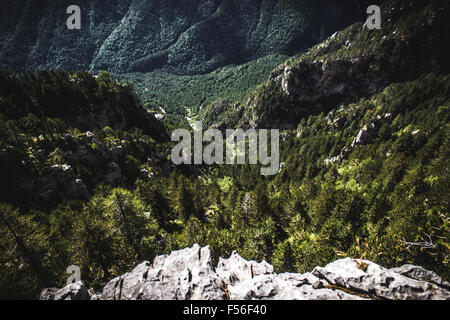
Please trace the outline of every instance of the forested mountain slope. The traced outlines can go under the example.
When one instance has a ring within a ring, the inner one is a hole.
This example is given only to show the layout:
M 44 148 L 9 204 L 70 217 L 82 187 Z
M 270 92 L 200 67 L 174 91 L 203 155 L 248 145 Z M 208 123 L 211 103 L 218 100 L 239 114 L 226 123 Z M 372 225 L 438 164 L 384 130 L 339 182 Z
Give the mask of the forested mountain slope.
M 293 55 L 321 41 L 333 32 L 365 17 L 365 9 L 370 1 L 347 0 L 343 1 L 317 0 L 312 3 L 308 1 L 261 0 L 123 0 L 106 1 L 83 0 L 77 2 L 82 11 L 82 30 L 68 30 L 66 26 L 67 15 L 66 10 L 72 1 L 34 0 L 2 1 L 0 5 L 0 68 L 21 72 L 26 70 L 49 69 L 107 71 L 118 73 L 137 72 L 147 72 L 162 68 L 172 73 L 183 74 L 193 74 L 209 72 L 219 67 L 234 63 L 242 63 L 274 53 Z
M 95 77 L 85 72 L 69 74 L 62 71 L 54 72 L 46 72 L 18 74 L 7 72 L 0 72 L 0 169 L 2 180 L 0 187 L 0 201 L 7 201 L 25 208 L 47 208 L 71 199 L 88 199 L 95 185 L 103 181 L 112 185 L 128 183 L 132 184 L 137 176 L 149 174 L 140 171 L 146 169 L 140 164 L 147 164 L 147 168 L 163 155 L 158 155 L 156 144 L 168 141 L 169 137 L 163 124 L 151 114 L 145 111 L 129 84 L 118 82 L 108 74 L 102 73 Z
M 278 272 L 307 272 L 344 256 L 369 260 L 388 268 L 410 263 L 433 271 L 449 280 L 450 118 L 450 80 L 447 49 L 449 5 L 447 1 L 435 0 L 424 2 L 389 0 L 383 8 L 384 25 L 381 30 L 362 30 L 361 22 L 337 34 L 303 55 L 290 59 L 274 72 L 270 80 L 249 94 L 248 104 L 224 102 L 203 108 L 201 115 L 208 124 L 223 127 L 249 126 L 283 128 L 280 137 L 280 171 L 273 177 L 261 176 L 259 165 L 187 166 L 174 167 L 170 160 L 171 143 L 167 141 L 166 129 L 142 108 L 129 83 L 120 83 L 104 71 L 95 76 L 85 72 L 72 73 L 49 71 L 17 75 L 9 72 L 0 72 L 0 167 L 2 179 L 0 197 L 0 298 L 37 298 L 42 288 L 63 286 L 67 280 L 66 266 L 79 265 L 85 285 L 97 292 L 110 280 L 129 271 L 139 263 L 195 244 L 210 245 L 212 264 L 236 250 L 244 259 L 265 260 Z
M 303 117 L 336 108 L 341 104 L 351 103 L 378 93 L 391 83 L 409 81 L 416 79 L 428 73 L 448 74 L 450 67 L 449 59 L 450 51 L 449 33 L 450 3 L 444 0 L 418 1 L 398 1 L 386 1 L 382 8 L 383 25 L 380 30 L 369 30 L 359 23 L 335 34 L 303 55 L 290 59 L 274 71 L 267 82 L 252 93 L 244 103 L 235 103 L 229 100 L 219 101 L 203 109 L 202 117 L 208 124 L 222 127 L 248 126 L 264 128 L 294 128 Z

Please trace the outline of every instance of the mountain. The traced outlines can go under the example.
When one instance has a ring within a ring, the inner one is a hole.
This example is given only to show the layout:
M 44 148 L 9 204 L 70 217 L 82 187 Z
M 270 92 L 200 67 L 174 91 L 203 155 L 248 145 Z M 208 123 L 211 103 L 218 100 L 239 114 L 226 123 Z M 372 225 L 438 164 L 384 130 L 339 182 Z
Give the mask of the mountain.
M 406 265 L 391 269 L 386 269 L 370 261 L 348 258 L 335 261 L 324 267 L 316 267 L 311 273 L 299 274 L 291 273 L 277 274 L 273 272 L 273 267 L 266 262 L 247 261 L 234 251 L 228 259 L 221 258 L 216 268 L 212 267 L 210 247 L 201 247 L 196 243 L 192 248 L 176 251 L 164 256 L 157 256 L 152 262 L 146 261 L 137 266 L 133 271 L 115 278 L 105 285 L 101 293 L 96 295 L 87 290 L 82 282 L 73 283 L 60 290 L 53 288 L 43 290 L 40 296 L 41 300 L 359 300 L 372 299 L 395 300 L 450 300 L 450 285 L 434 273 L 418 266 Z
M 208 124 L 226 128 L 240 126 L 250 127 L 291 129 L 296 127 L 301 119 L 313 114 L 327 112 L 344 104 L 355 102 L 362 98 L 367 98 L 382 91 L 391 83 L 410 81 L 429 73 L 448 74 L 450 70 L 449 56 L 450 41 L 446 35 L 450 32 L 448 21 L 450 17 L 449 2 L 440 0 L 408 2 L 401 1 L 387 1 L 382 7 L 383 27 L 379 30 L 364 29 L 362 23 L 357 23 L 346 29 L 338 32 L 306 53 L 288 60 L 273 71 L 268 81 L 248 96 L 245 102 L 235 102 L 228 100 L 221 100 L 203 109 L 202 118 Z
M 9 72 L 0 71 L 0 97 L 1 129 L 0 156 L 2 183 L 0 187 L 0 201 L 7 201 L 28 208 L 48 208 L 68 200 L 89 198 L 94 186 L 101 182 L 106 182 L 111 184 L 132 183 L 137 176 L 144 176 L 149 173 L 141 173 L 140 165 L 149 164 L 156 167 L 159 158 L 156 144 L 167 142 L 169 138 L 164 125 L 142 107 L 130 84 L 119 83 L 108 74 L 100 72 L 97 77 L 82 71 L 71 74 L 61 71 L 44 71 L 19 75 Z
M 68 30 L 66 26 L 66 9 L 73 2 L 48 0 L 19 0 L 14 2 L 2 1 L 0 5 L 0 69 L 9 69 L 17 72 L 47 69 L 106 71 L 117 73 L 148 72 L 159 69 L 178 74 L 195 74 L 208 72 L 229 64 L 239 64 L 275 53 L 291 55 L 298 53 L 321 41 L 333 32 L 365 17 L 365 8 L 374 1 L 347 0 L 343 1 L 319 0 L 313 2 L 288 0 L 173 0 L 164 1 L 150 0 L 116 0 L 105 2 L 90 0 L 77 1 L 82 13 L 82 30 Z
M 78 265 L 85 288 L 78 283 L 62 290 L 44 290 L 44 297 L 55 298 L 76 292 L 89 295 L 86 288 L 105 293 L 106 298 L 121 296 L 139 297 L 133 288 L 145 289 L 145 296 L 175 294 L 172 290 L 160 291 L 161 286 L 173 284 L 157 277 L 159 272 L 171 272 L 179 262 L 186 298 L 196 284 L 204 285 L 215 295 L 223 293 L 208 284 L 219 276 L 230 282 L 227 291 L 235 297 L 250 297 L 255 286 L 261 289 L 256 296 L 285 287 L 277 296 L 287 293 L 303 298 L 299 290 L 330 297 L 355 297 L 355 287 L 371 297 L 446 298 L 450 273 L 449 215 L 450 183 L 450 79 L 448 59 L 448 19 L 450 8 L 447 1 L 387 0 L 382 7 L 382 29 L 366 30 L 360 22 L 338 32 L 306 52 L 290 58 L 279 54 L 269 55 L 238 65 L 222 65 L 226 59 L 217 61 L 218 69 L 201 75 L 194 65 L 210 67 L 203 60 L 187 59 L 186 69 L 166 64 L 159 70 L 121 74 L 36 70 L 19 74 L 7 71 L 0 72 L 0 299 L 38 298 L 43 288 L 62 287 L 67 283 L 67 266 Z M 60 2 L 30 1 L 22 12 L 12 3 L 5 5 L 3 37 L 2 57 L 3 64 L 34 68 L 60 68 L 62 62 L 89 69 L 98 51 L 113 70 L 127 69 L 136 59 L 146 25 L 134 24 L 136 37 L 118 26 L 128 26 L 125 16 L 164 8 L 166 15 L 193 8 L 169 7 L 172 2 L 143 1 L 123 2 L 122 10 L 116 11 L 99 2 L 93 3 L 90 28 L 64 37 L 64 28 L 44 28 L 48 21 L 66 22 L 59 15 Z M 222 128 L 250 127 L 280 129 L 280 167 L 276 176 L 261 176 L 259 164 L 175 166 L 170 162 L 173 145 L 168 139 L 170 130 L 180 125 L 175 116 L 202 119 L 205 124 Z M 261 261 L 269 273 L 234 283 L 228 276 L 229 263 L 220 258 L 231 256 L 232 264 L 253 270 L 250 260 Z M 238 2 L 209 2 L 218 5 L 218 14 L 207 15 L 203 23 L 219 22 Z M 329 2 L 310 2 L 296 1 L 320 17 Z M 192 270 L 183 264 L 187 253 L 194 267 L 200 265 L 211 277 L 193 277 Z M 190 39 L 200 45 L 194 51 L 210 50 L 198 38 L 188 36 L 183 48 L 189 49 Z M 78 39 L 85 50 L 55 44 Z M 269 33 L 265 41 L 278 41 L 277 33 Z M 35 21 L 29 26 L 27 18 L 40 10 Z M 242 23 L 239 13 L 228 24 Z M 110 28 L 104 40 L 100 28 Z M 380 289 L 372 286 L 372 281 L 383 283 Z M 221 50 L 211 38 L 206 43 Z M 445 286 L 443 295 L 432 296 Z M 178 104 L 168 114 L 172 101 Z M 57 49 L 38 53 L 49 46 Z M 184 101 L 193 109 L 183 110 Z M 243 1 L 242 8 L 255 2 Z M 51 39 L 57 40 L 34 41 L 41 37 Z M 134 273 L 125 274 L 141 263 Z M 293 3 L 279 1 L 277 6 Z M 154 260 L 154 269 L 146 262 Z M 185 36 L 194 31 L 187 27 Z

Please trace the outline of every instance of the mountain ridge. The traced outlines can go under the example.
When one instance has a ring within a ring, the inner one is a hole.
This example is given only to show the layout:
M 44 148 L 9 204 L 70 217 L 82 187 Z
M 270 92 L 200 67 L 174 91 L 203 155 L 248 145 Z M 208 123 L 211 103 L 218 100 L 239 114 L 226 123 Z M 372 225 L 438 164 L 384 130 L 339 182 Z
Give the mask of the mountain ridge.
M 338 4 L 328 0 L 321 0 L 312 5 L 294 1 L 265 0 L 261 1 L 251 0 L 241 1 L 233 0 L 221 1 L 217 0 L 161 1 L 140 0 L 112 1 L 108 6 L 92 0 L 78 1 L 82 11 L 82 30 L 67 30 L 65 23 L 65 10 L 71 2 L 66 0 L 55 3 L 51 1 L 21 0 L 13 3 L 3 2 L 0 6 L 3 24 L 0 34 L 0 68 L 19 72 L 40 69 L 87 70 L 94 71 L 103 70 L 116 73 L 147 72 L 162 68 L 174 74 L 193 74 L 206 73 L 229 64 L 242 63 L 274 53 L 291 55 L 304 50 L 335 30 L 365 18 L 365 2 L 349 0 Z M 19 11 L 21 4 L 25 9 Z
M 248 96 L 247 102 L 241 103 L 223 100 L 204 108 L 200 116 L 207 124 L 219 127 L 233 127 L 237 126 L 267 128 L 294 129 L 301 119 L 311 114 L 327 112 L 344 104 L 352 103 L 380 92 L 391 83 L 410 81 L 427 73 L 446 74 L 450 71 L 448 59 L 450 44 L 446 36 L 450 31 L 447 21 L 450 17 L 449 2 L 438 0 L 409 3 L 402 1 L 388 1 L 382 7 L 382 15 L 385 20 L 381 30 L 373 30 L 363 29 L 362 23 L 357 23 L 344 30 L 337 32 L 321 44 L 315 46 L 306 53 L 290 59 L 274 70 L 269 79 Z M 223 110 L 216 119 L 217 110 Z

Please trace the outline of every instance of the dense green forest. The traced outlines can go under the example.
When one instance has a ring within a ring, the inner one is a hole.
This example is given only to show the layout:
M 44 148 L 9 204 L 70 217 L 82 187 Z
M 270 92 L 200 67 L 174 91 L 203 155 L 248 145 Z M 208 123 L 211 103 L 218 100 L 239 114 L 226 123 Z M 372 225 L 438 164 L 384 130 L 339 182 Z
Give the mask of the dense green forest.
M 63 286 L 67 280 L 66 268 L 70 265 L 80 265 L 82 279 L 88 287 L 98 290 L 109 280 L 128 271 L 141 261 L 198 243 L 210 246 L 214 262 L 236 250 L 244 259 L 265 260 L 272 264 L 277 272 L 305 272 L 344 256 L 368 259 L 389 268 L 410 263 L 435 271 L 446 280 L 450 279 L 449 205 L 450 193 L 450 77 L 444 66 L 432 73 L 425 63 L 423 68 L 418 64 L 407 79 L 392 80 L 376 93 L 337 104 L 330 110 L 314 109 L 300 117 L 294 128 L 282 130 L 280 140 L 280 172 L 274 176 L 261 176 L 259 165 L 176 166 L 171 163 L 169 133 L 179 119 L 173 118 L 165 125 L 153 116 L 150 102 L 138 97 L 131 81 L 120 82 L 104 71 L 96 75 L 85 72 L 46 71 L 18 74 L 4 71 L 0 73 L 0 298 L 37 298 L 42 288 Z M 250 92 L 236 90 L 230 100 L 256 95 L 259 102 L 254 109 L 226 113 L 226 104 L 221 106 L 228 123 L 240 124 L 242 113 L 253 111 L 266 119 L 278 108 L 289 110 L 289 105 L 295 102 L 269 80 Z M 320 47 L 287 62 L 295 65 L 319 55 Z M 352 27 L 327 42 L 342 41 L 341 37 L 350 32 L 358 39 L 364 31 L 359 27 Z M 204 109 L 202 116 L 215 118 L 209 113 L 217 109 Z M 245 76 L 247 85 L 255 79 L 251 74 Z M 272 104 L 274 109 L 267 113 L 266 107 Z
M 284 132 L 281 152 L 282 168 L 279 174 L 270 179 L 259 176 L 259 167 L 250 165 L 207 168 L 172 168 L 170 175 L 149 165 L 147 156 L 159 148 L 163 153 L 168 143 L 155 140 L 137 131 L 127 132 L 106 127 L 92 131 L 97 141 L 88 146 L 100 166 L 107 166 L 109 161 L 101 149 L 118 140 L 128 149 L 118 161 L 124 178 L 117 183 L 95 184 L 95 174 L 84 172 L 95 167 L 76 166 L 75 175 L 84 181 L 91 195 L 89 199 L 64 201 L 57 205 L 37 199 L 30 203 L 19 200 L 22 194 L 10 195 L 15 204 L 3 197 L 1 208 L 2 297 L 33 297 L 45 286 L 63 284 L 66 278 L 65 268 L 72 263 L 81 266 L 84 282 L 96 289 L 114 276 L 124 273 L 139 261 L 194 244 L 211 245 L 214 260 L 235 250 L 248 259 L 265 259 L 274 265 L 277 271 L 293 271 L 304 272 L 342 256 L 362 257 L 390 266 L 413 262 L 434 270 L 448 279 L 449 246 L 448 237 L 449 162 L 450 142 L 449 111 L 450 77 L 429 75 L 416 81 L 393 85 L 372 98 L 342 107 L 330 113 L 311 116 L 300 123 L 297 130 Z M 87 136 L 61 119 L 48 117 L 39 112 L 7 120 L 2 116 L 2 157 L 8 157 L 8 163 L 20 163 L 29 167 L 30 179 L 38 177 L 45 167 L 56 164 L 71 164 L 66 149 L 58 144 L 63 136 L 69 135 L 75 144 L 81 144 Z M 41 149 L 51 152 L 52 157 L 39 157 L 32 149 Z M 431 242 L 428 248 L 408 244 L 408 242 Z M 102 83 L 114 87 L 116 81 Z M 142 177 L 142 171 L 154 173 Z M 46 73 L 36 75 L 36 82 Z
M 234 101 L 239 101 L 255 89 L 258 85 L 267 80 L 273 69 L 285 61 L 289 57 L 282 55 L 271 55 L 240 65 L 229 65 L 218 69 L 210 73 L 197 75 L 188 75 L 180 76 L 161 71 L 156 71 L 149 73 L 138 73 L 117 75 L 119 78 L 132 81 L 138 94 L 142 99 L 145 107 L 159 113 L 163 111 L 174 116 L 184 116 L 188 115 L 188 110 L 192 111 L 192 114 L 197 114 L 202 107 L 221 99 L 226 99 Z
M 311 115 L 329 111 L 341 104 L 353 103 L 362 98 L 368 98 L 380 92 L 391 83 L 411 81 L 429 73 L 439 73 L 446 74 L 450 73 L 449 53 L 450 41 L 448 35 L 450 31 L 450 5 L 448 1 L 440 0 L 409 2 L 402 0 L 389 0 L 382 5 L 383 27 L 379 30 L 367 30 L 361 22 L 337 32 L 323 42 L 313 47 L 307 52 L 291 58 L 274 70 L 270 76 L 270 80 L 263 83 L 241 100 L 230 100 L 226 98 L 207 104 L 198 115 L 208 125 L 224 128 L 251 127 L 291 129 L 296 127 L 300 120 Z

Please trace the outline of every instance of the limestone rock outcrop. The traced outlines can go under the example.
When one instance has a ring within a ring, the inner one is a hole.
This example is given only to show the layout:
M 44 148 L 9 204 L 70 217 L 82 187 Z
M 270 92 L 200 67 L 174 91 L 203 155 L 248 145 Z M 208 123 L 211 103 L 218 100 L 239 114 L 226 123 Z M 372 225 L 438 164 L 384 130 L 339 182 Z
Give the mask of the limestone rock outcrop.
M 82 282 L 75 282 L 59 290 L 55 288 L 49 288 L 42 291 L 40 298 L 42 300 L 90 300 L 93 298 L 93 294 L 86 289 Z
M 212 265 L 209 247 L 201 247 L 196 244 L 191 248 L 175 251 L 170 254 L 156 257 L 153 262 L 143 262 L 132 271 L 110 281 L 99 294 L 93 294 L 80 283 L 74 283 L 60 290 L 54 289 L 42 290 L 41 299 L 46 300 L 206 300 L 350 300 L 373 299 L 406 300 L 450 300 L 450 285 L 434 273 L 417 266 L 407 265 L 392 269 L 386 269 L 370 261 L 347 258 L 338 260 L 323 267 L 316 267 L 312 272 L 303 274 L 287 273 L 275 274 L 271 265 L 266 262 L 246 261 L 235 252 L 227 259 L 220 258 L 216 269 Z

